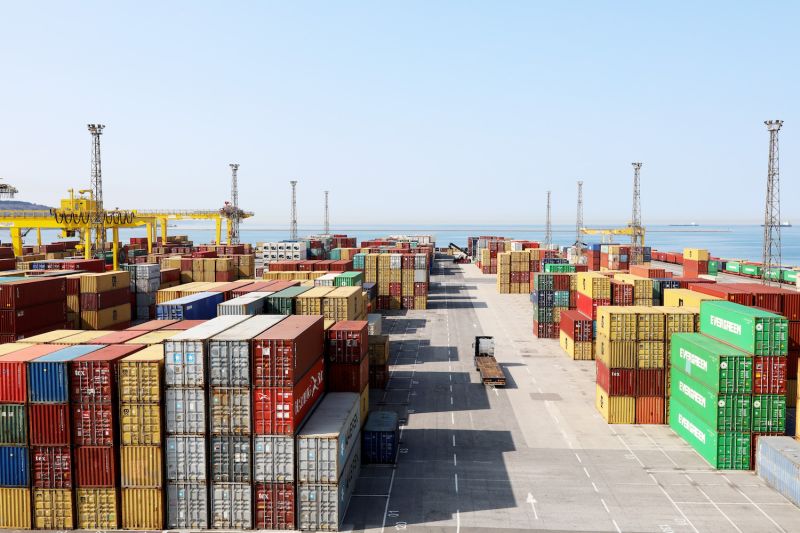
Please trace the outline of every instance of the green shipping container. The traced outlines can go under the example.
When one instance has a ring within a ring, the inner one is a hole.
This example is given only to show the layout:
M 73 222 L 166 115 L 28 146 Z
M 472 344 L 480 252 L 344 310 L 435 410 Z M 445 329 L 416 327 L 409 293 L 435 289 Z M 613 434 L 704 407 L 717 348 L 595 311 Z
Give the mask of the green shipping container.
M 343 286 L 361 286 L 363 283 L 363 274 L 360 272 L 345 272 L 335 277 L 334 281 L 334 285 L 338 287 Z
M 745 275 L 754 276 L 762 276 L 763 269 L 761 266 L 749 264 L 743 264 L 740 268 L 740 273 Z
M 793 270 L 782 270 L 781 275 L 781 280 L 790 283 L 797 283 L 797 271 Z
M 12 445 L 27 446 L 27 424 L 25 406 L 18 404 L 0 404 L 0 445 Z
M 722 394 L 750 394 L 752 390 L 753 358 L 745 352 L 701 334 L 695 333 L 674 333 L 671 338 L 670 345 L 670 362 L 672 370 L 679 371 L 711 390 L 718 391 Z
M 541 307 L 535 304 L 533 306 L 533 319 L 538 322 L 543 323 L 554 323 L 554 307 Z
M 766 270 L 767 273 L 767 277 L 771 280 L 775 281 L 779 281 L 781 278 L 781 274 L 782 270 L 780 269 L 772 268 L 774 269 L 770 269 Z
M 549 273 L 575 273 L 575 266 L 567 264 L 544 264 L 544 272 Z
M 732 261 L 730 261 L 726 263 L 725 267 L 725 271 L 728 272 L 736 273 L 740 273 L 741 269 L 741 264 L 738 262 Z
M 751 466 L 751 434 L 744 432 L 727 432 L 719 433 L 713 430 L 688 408 L 678 401 L 670 400 L 669 426 L 700 454 L 713 468 L 732 470 L 749 470 Z
M 708 274 L 711 275 L 717 275 L 720 269 L 720 261 L 713 260 L 709 260 L 708 265 Z
M 786 399 L 785 395 L 754 395 L 752 403 L 753 407 L 752 432 L 785 432 L 786 412 Z
M 332 260 L 341 260 L 341 249 L 339 248 L 335 248 L 329 251 L 329 259 Z
M 751 354 L 762 356 L 787 355 L 788 349 L 788 323 L 786 318 L 770 312 L 757 309 L 726 301 L 709 301 L 701 301 L 700 310 L 700 332 L 737 347 Z
M 686 407 L 699 416 L 713 429 L 718 432 L 727 432 L 734 431 L 749 432 L 751 427 L 752 399 L 751 395 L 741 394 L 721 395 L 717 392 L 708 389 L 679 372 L 672 371 L 670 378 L 670 401 L 679 401 Z
M 553 295 L 554 297 L 554 307 L 569 307 L 570 303 L 570 291 L 554 291 Z
M 554 290 L 553 274 L 547 273 L 536 273 L 534 276 L 534 283 L 535 289 L 539 291 L 544 290 Z
M 270 295 L 267 298 L 265 314 L 277 314 L 290 315 L 295 314 L 295 301 L 297 296 L 309 290 L 312 287 L 293 286 Z

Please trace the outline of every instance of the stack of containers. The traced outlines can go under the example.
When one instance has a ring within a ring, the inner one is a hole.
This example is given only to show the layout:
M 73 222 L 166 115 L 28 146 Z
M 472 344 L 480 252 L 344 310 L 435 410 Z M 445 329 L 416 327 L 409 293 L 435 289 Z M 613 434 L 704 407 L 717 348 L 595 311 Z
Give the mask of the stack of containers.
M 605 275 L 595 272 L 576 273 L 577 281 L 577 285 L 576 308 L 583 314 L 593 320 L 597 319 L 597 308 L 600 306 L 609 306 L 611 302 L 611 288 L 610 279 Z
M 653 306 L 653 281 L 652 279 L 630 274 L 615 274 L 614 279 L 633 285 L 633 305 L 648 307 Z
M 593 325 L 592 320 L 576 310 L 568 310 L 560 312 L 559 343 L 563 350 L 574 360 L 594 360 Z
M 217 529 L 252 529 L 252 461 L 251 444 L 252 432 L 251 423 L 252 417 L 250 380 L 252 339 L 282 320 L 284 316 L 259 316 L 250 318 L 212 338 L 209 344 L 209 393 L 211 441 L 210 448 L 211 478 L 211 527 Z
M 231 315 L 213 319 L 179 334 L 165 341 L 165 398 L 167 419 L 166 424 L 167 522 L 168 529 L 187 528 L 208 529 L 208 479 L 207 468 L 208 448 L 206 415 L 207 411 L 206 393 L 208 342 L 215 336 L 245 320 L 245 316 Z
M 497 287 L 499 293 L 504 294 L 525 294 L 530 292 L 530 254 L 527 250 L 521 251 L 502 252 L 498 254 Z
M 140 349 L 141 345 L 110 345 L 76 358 L 70 362 L 70 393 L 72 400 L 71 412 L 75 465 L 75 475 L 78 486 L 78 524 L 81 529 L 116 529 L 120 527 L 119 516 L 120 502 L 118 498 L 119 480 L 119 440 L 117 434 L 119 425 L 116 381 L 118 360 Z
M 297 296 L 295 307 L 296 314 L 301 315 L 323 315 L 323 302 L 325 297 L 335 289 L 331 286 L 317 286 Z
M 253 386 L 253 456 L 256 529 L 295 529 L 296 476 L 295 471 L 295 436 L 324 393 L 324 336 L 323 317 L 318 316 L 290 316 L 254 338 L 252 348 L 253 360 L 251 381 Z
M 129 273 L 124 271 L 114 271 L 98 274 L 92 273 L 82 275 L 80 288 L 81 314 L 82 329 L 100 330 L 109 329 L 123 329 L 129 326 L 131 318 L 131 310 L 130 295 L 131 277 Z
M 0 343 L 6 343 L 11 342 L 55 329 L 63 328 L 66 321 L 66 280 L 62 277 L 48 277 L 12 281 L 0 284 Z
M 131 274 L 131 290 L 135 295 L 135 318 L 142 320 L 154 318 L 155 314 L 156 295 L 161 285 L 161 273 L 159 264 L 147 263 L 131 265 L 129 271 Z
M 386 335 L 368 335 L 369 382 L 369 388 L 373 390 L 385 390 L 389 377 L 389 337 Z
M 4 465 L 4 472 L 0 480 L 0 500 L 8 505 L 0 515 L 0 528 L 31 529 L 31 485 L 33 492 L 35 527 L 46 529 L 73 529 L 73 519 L 69 413 L 66 403 L 53 404 L 44 403 L 42 394 L 32 394 L 28 378 L 28 364 L 35 359 L 62 349 L 62 346 L 36 345 L 16 350 L 0 357 L 0 373 L 6 386 L 0 388 L 0 409 L 4 422 L 0 424 L 0 460 Z M 33 467 L 32 476 L 28 470 L 37 458 L 41 464 Z M 35 396 L 37 403 L 31 402 Z
M 697 277 L 709 274 L 709 262 L 710 256 L 708 250 L 693 248 L 685 248 L 683 252 L 683 277 Z
M 785 430 L 786 403 L 785 390 L 785 376 L 775 369 L 786 355 L 788 347 L 788 326 L 785 318 L 772 313 L 724 301 L 703 301 L 700 308 L 700 335 L 673 335 L 672 347 L 670 426 L 716 468 L 750 469 L 758 436 L 782 434 Z
M 339 287 L 325 295 L 323 299 L 323 311 L 324 318 L 328 320 L 339 321 L 357 320 L 366 315 L 366 310 L 363 306 L 362 292 L 359 287 Z
M 81 274 L 75 274 L 66 277 L 66 327 L 73 329 L 81 329 L 81 320 L 80 316 L 81 310 L 80 289 L 81 281 Z
M 533 334 L 539 338 L 559 338 L 559 326 L 561 312 L 569 310 L 570 304 L 571 282 L 572 274 L 550 273 L 534 273 L 534 288 L 530 296 L 533 306 Z
M 331 393 L 326 395 L 319 407 L 297 436 L 297 527 L 302 531 L 338 531 L 342 525 L 360 469 L 361 457 L 361 443 L 358 393 Z
M 164 470 L 162 460 L 162 415 L 163 395 L 162 380 L 164 361 L 164 348 L 161 344 L 149 346 L 118 361 L 119 415 L 120 419 L 121 511 L 122 528 L 134 530 L 163 530 L 164 500 Z
M 480 262 L 479 267 L 484 274 L 496 274 L 498 269 L 498 253 L 505 252 L 505 241 L 501 240 L 490 240 L 486 242 L 486 248 L 481 249 Z
M 368 321 L 339 321 L 326 331 L 327 343 L 326 355 L 327 387 L 328 392 L 354 392 L 360 395 L 360 420 L 366 421 L 369 398 L 369 384 L 368 327 Z
M 266 297 L 273 293 L 265 293 L 253 292 L 228 300 L 217 305 L 217 316 L 232 315 L 246 315 L 250 316 L 263 314 L 266 303 Z
M 630 424 L 635 423 L 636 413 L 636 362 L 637 316 L 634 307 L 622 307 L 602 306 L 597 309 L 597 343 L 595 351 L 596 359 L 596 407 L 606 421 L 611 424 L 617 423 Z

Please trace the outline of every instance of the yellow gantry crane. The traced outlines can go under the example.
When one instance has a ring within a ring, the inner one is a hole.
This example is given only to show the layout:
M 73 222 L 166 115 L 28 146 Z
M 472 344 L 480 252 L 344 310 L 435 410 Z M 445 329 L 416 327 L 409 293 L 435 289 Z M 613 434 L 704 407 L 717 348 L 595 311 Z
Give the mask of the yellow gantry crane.
M 611 243 L 611 237 L 615 235 L 624 235 L 632 237 L 636 231 L 635 227 L 629 226 L 628 227 L 618 228 L 580 228 L 580 233 L 584 235 L 601 235 L 601 243 Z M 645 228 L 640 226 L 638 234 L 641 235 L 642 246 L 644 247 Z

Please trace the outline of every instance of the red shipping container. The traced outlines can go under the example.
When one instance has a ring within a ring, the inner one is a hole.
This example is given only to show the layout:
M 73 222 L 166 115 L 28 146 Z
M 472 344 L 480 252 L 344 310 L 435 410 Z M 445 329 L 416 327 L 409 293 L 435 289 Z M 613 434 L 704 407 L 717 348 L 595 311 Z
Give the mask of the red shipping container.
M 116 462 L 113 446 L 81 446 L 74 449 L 75 477 L 77 488 L 108 488 L 116 486 Z
M 180 281 L 181 268 L 170 268 L 168 269 L 163 269 L 160 271 L 161 277 L 161 283 L 167 283 L 176 281 Z
M 31 456 L 32 484 L 34 488 L 57 489 L 72 488 L 72 471 L 70 447 L 66 446 L 32 446 L 30 452 Z
M 66 291 L 66 279 L 62 277 L 43 277 L 0 284 L 0 308 L 9 309 L 25 308 L 55 301 L 65 301 Z
M 143 348 L 143 345 L 126 344 L 122 345 L 110 345 L 83 356 L 76 358 L 69 363 L 70 371 L 70 391 L 72 401 L 76 403 L 85 403 L 94 402 L 110 404 L 116 391 L 115 381 L 116 377 L 116 361 Z
M 71 405 L 74 440 L 74 444 L 78 446 L 112 446 L 114 442 L 114 429 L 116 414 L 110 403 L 83 403 Z
M 592 341 L 593 335 L 593 329 L 592 320 L 577 310 L 570 310 L 560 312 L 560 330 L 565 332 L 571 338 L 577 342 L 588 341 Z
M 369 361 L 366 357 L 359 363 L 329 363 L 326 379 L 328 392 L 351 392 L 360 393 L 369 383 Z
M 230 282 L 236 279 L 235 274 L 231 271 L 226 271 L 224 272 L 215 272 L 215 282 Z
M 380 296 L 380 294 L 377 298 L 377 309 L 380 310 L 386 310 L 390 309 L 391 301 L 391 300 L 390 296 Z
M 596 383 L 611 396 L 634 396 L 636 389 L 636 371 L 633 369 L 608 369 L 599 358 L 596 362 Z
M 665 396 L 665 369 L 636 369 L 636 391 L 635 396 L 639 397 L 658 396 Z
M 29 437 L 31 445 L 52 446 L 69 445 L 71 441 L 71 426 L 69 416 L 69 407 L 67 403 L 47 404 L 30 403 L 28 407 Z
M 89 292 L 80 294 L 80 307 L 82 311 L 95 311 L 121 305 L 130 302 L 131 293 L 129 287 L 123 287 L 100 293 L 93 293 Z
M 25 403 L 27 399 L 27 362 L 64 348 L 60 345 L 35 345 L 4 355 L 0 357 L 0 402 L 9 403 Z
M 183 331 L 204 323 L 206 320 L 178 320 L 173 323 L 163 327 L 162 330 L 167 331 Z
M 786 289 L 781 289 L 782 297 L 782 309 L 780 313 L 781 314 L 791 321 L 795 321 L 800 320 L 800 292 Z
M 414 296 L 428 296 L 428 284 L 423 282 L 414 282 Z
M 106 265 L 104 259 L 71 259 L 64 261 L 63 266 L 64 270 L 80 270 L 93 273 L 103 273 L 106 269 Z
M 257 483 L 255 487 L 255 529 L 274 530 L 295 530 L 295 483 Z
M 63 322 L 66 318 L 66 299 L 40 304 L 31 307 L 0 310 L 0 331 L 11 334 L 14 333 L 20 334 L 42 328 L 54 322 Z
M 0 258 L 5 259 L 13 259 L 15 258 L 13 248 L 10 246 L 2 245 L 4 246 L 0 246 Z
M 558 324 L 550 323 L 541 323 L 537 321 L 533 321 L 533 333 L 535 337 L 542 338 L 549 338 L 553 339 L 558 338 L 559 334 Z
M 8 271 L 16 269 L 16 259 L 12 258 L 0 258 L 0 271 Z
M 751 292 L 737 289 L 724 287 L 719 284 L 711 284 L 703 283 L 701 284 L 691 284 L 688 288 L 693 291 L 714 296 L 729 301 L 741 304 L 747 306 L 753 306 L 753 296 Z
M 612 305 L 627 306 L 632 306 L 634 298 L 634 285 L 615 280 L 611 280 L 611 301 Z
M 773 356 L 755 356 L 753 363 L 753 394 L 775 394 L 786 395 L 787 366 L 787 357 Z
M 402 284 L 398 282 L 390 282 L 389 285 L 389 295 L 392 296 L 401 296 L 402 292 Z
M 272 291 L 271 286 L 277 280 L 272 280 L 270 281 L 256 281 L 252 283 L 239 287 L 231 291 L 231 297 L 233 298 L 247 294 L 252 292 L 263 291 Z
M 332 326 L 326 333 L 327 337 L 327 361 L 337 363 L 357 363 L 366 357 L 368 349 L 368 321 L 339 321 Z
M 125 330 L 107 334 L 101 337 L 92 340 L 92 344 L 114 345 L 118 344 L 122 344 L 141 336 L 148 332 L 144 330 L 137 330 L 125 329 Z
M 401 307 L 404 309 L 414 309 L 415 307 L 415 300 L 413 296 L 405 296 L 401 297 Z
M 66 295 L 76 295 L 80 294 L 80 275 L 74 275 L 66 277 Z
M 323 317 L 319 315 L 293 315 L 288 317 L 253 339 L 253 385 L 260 387 L 277 387 L 290 386 L 298 382 L 318 360 L 322 356 L 324 349 L 324 332 Z
M 646 265 L 634 265 L 630 267 L 630 274 L 648 278 L 665 278 L 665 270 L 662 268 L 656 268 Z
M 655 396 L 650 397 L 645 396 L 636 398 L 635 412 L 635 424 L 665 424 L 665 397 Z
M 305 419 L 322 396 L 325 388 L 325 382 L 324 378 L 325 370 L 324 360 L 321 356 L 310 370 L 304 375 L 300 381 L 291 386 L 279 387 L 257 387 L 253 389 L 253 408 L 254 434 L 267 434 L 294 435 L 299 429 Z
M 579 292 L 576 298 L 576 308 L 584 315 L 592 318 L 592 320 L 596 320 L 597 312 L 597 307 L 611 305 L 610 299 L 594 299 L 584 294 Z

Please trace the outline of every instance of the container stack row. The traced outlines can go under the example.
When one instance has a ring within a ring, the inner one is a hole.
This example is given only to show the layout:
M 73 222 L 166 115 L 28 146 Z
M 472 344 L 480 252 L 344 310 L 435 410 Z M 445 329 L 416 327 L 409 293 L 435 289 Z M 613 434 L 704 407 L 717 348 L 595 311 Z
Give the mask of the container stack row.
M 12 342 L 50 330 L 64 327 L 66 320 L 66 281 L 63 277 L 53 278 L 7 278 L 0 278 L 0 343 Z
M 138 263 L 134 264 L 122 265 L 122 269 L 128 271 L 131 277 L 130 286 L 132 305 L 132 314 L 134 319 L 143 320 L 148 320 L 155 317 L 156 294 L 161 287 L 161 268 L 158 264 L 148 263 Z
M 430 266 L 428 254 L 401 254 L 397 253 L 375 254 L 370 253 L 365 256 L 365 262 L 364 281 L 376 283 L 378 288 L 377 309 L 426 309 L 427 305 L 429 285 L 429 272 Z
M 96 274 L 82 274 L 80 280 L 80 293 L 81 325 L 83 329 L 103 330 L 112 329 L 123 329 L 131 324 L 131 274 L 123 270 Z
M 561 320 L 561 313 L 575 307 L 574 293 L 575 275 L 566 273 L 534 273 L 534 289 L 530 295 L 533 307 L 533 335 L 539 338 L 559 338 L 559 324 Z
M 327 391 L 332 392 L 352 392 L 359 395 L 359 416 L 361 421 L 366 421 L 369 403 L 370 360 L 368 356 L 368 323 L 365 319 L 356 321 L 338 321 L 326 331 L 327 344 L 326 349 Z

